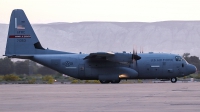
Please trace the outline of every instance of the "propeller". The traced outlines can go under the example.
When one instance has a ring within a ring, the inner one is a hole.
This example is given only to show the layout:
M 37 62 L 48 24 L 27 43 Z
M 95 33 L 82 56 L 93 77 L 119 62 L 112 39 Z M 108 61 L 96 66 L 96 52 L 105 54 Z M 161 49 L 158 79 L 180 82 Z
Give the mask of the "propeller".
M 141 57 L 137 55 L 137 50 L 136 52 L 134 48 L 133 50 L 132 59 L 137 61 L 138 60 L 142 59 L 141 58 Z
M 140 60 L 141 58 L 141 57 L 137 55 L 137 51 L 133 48 L 132 60 L 136 62 L 136 66 L 137 64 L 137 60 Z

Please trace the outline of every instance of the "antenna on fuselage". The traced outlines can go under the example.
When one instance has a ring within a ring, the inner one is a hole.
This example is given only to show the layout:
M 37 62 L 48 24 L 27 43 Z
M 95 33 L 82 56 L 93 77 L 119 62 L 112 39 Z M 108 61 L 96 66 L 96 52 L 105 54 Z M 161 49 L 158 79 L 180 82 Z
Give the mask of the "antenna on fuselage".
M 144 53 L 143 50 L 143 46 L 142 49 L 142 53 Z

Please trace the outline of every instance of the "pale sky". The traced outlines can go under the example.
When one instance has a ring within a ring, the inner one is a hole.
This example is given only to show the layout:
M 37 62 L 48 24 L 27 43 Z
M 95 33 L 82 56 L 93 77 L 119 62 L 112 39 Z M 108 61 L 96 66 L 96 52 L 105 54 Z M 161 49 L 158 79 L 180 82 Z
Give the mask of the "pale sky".
M 93 21 L 104 21 L 127 22 L 154 22 L 158 21 L 179 20 L 190 20 L 188 21 L 196 20 L 200 20 L 200 0 L 0 0 L 0 23 L 9 23 L 10 15 L 13 9 L 23 9 L 28 17 L 31 23 L 40 23 L 63 22 L 72 22 Z

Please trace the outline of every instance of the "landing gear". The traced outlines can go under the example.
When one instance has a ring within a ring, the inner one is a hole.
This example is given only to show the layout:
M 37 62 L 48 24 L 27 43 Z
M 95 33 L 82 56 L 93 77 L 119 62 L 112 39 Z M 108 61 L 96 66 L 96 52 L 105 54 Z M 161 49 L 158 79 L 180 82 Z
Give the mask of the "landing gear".
M 98 80 L 102 83 L 100 84 L 108 84 L 110 82 L 107 80 Z
M 173 78 L 171 78 L 171 82 L 174 83 L 178 82 L 177 81 L 177 78 L 175 77 Z
M 110 80 L 112 81 L 106 80 L 98 80 L 103 84 L 107 84 L 111 82 L 113 84 L 119 83 L 121 80 Z
M 115 84 L 120 82 L 120 80 L 113 80 L 110 82 L 114 84 L 115 82 Z

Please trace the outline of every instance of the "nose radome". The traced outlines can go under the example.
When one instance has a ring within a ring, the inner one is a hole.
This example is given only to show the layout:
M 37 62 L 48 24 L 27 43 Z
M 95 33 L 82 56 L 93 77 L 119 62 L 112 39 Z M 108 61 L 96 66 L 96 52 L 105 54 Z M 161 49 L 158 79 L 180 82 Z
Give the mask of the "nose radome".
M 188 66 L 188 73 L 191 74 L 195 73 L 197 70 L 197 69 L 194 65 L 190 64 Z

